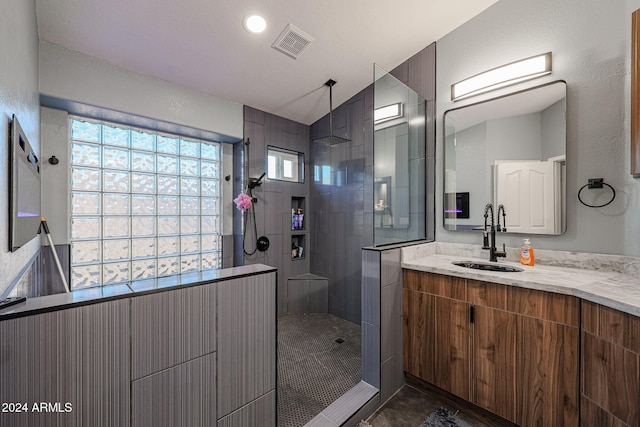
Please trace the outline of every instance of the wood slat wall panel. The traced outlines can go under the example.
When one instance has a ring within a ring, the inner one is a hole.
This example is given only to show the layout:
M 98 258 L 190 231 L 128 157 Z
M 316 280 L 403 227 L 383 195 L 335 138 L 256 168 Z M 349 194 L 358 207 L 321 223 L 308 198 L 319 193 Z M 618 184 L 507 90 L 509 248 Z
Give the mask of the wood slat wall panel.
M 60 416 L 60 425 L 71 426 L 101 426 L 128 425 L 130 417 L 130 391 L 129 300 L 126 299 L 65 310 L 58 312 L 60 337 L 59 370 L 62 376 L 60 384 L 63 396 L 68 391 L 79 405 L 71 413 Z
M 196 358 L 215 351 L 216 341 L 216 285 L 212 284 L 159 293 L 132 298 L 132 320 L 131 331 L 132 353 L 132 379 L 135 380 Z
M 48 295 L 65 292 L 65 288 L 54 260 L 53 254 L 49 246 L 44 246 L 41 248 L 42 268 L 42 288 L 41 292 L 38 296 Z M 55 249 L 66 280 L 68 285 L 70 284 L 69 276 L 70 262 L 70 244 L 65 244 L 63 245 L 54 245 Z
M 217 377 L 218 390 L 222 391 L 218 396 L 218 416 L 223 417 L 276 388 L 276 331 L 275 298 L 276 272 L 222 282 L 218 283 L 218 364 L 220 368 Z
M 31 408 L 32 402 L 68 400 L 73 396 L 58 393 L 61 379 L 58 370 L 58 352 L 56 351 L 58 339 L 57 313 L 49 313 L 22 319 L 12 319 L 0 323 L 0 402 L 15 403 L 28 403 L 27 413 L 6 413 L 0 414 L 0 427 L 57 426 L 57 415 L 32 413 Z
M 218 427 L 274 427 L 277 425 L 276 402 L 276 391 L 271 391 L 265 395 L 246 405 L 219 420 L 217 424 Z
M 30 411 L 26 414 L 1 414 L 0 423 L 1 427 L 30 426 L 100 426 L 129 425 L 129 378 L 130 374 L 129 357 L 129 300 L 120 300 L 105 303 L 4 321 L 0 323 L 0 341 L 2 348 L 0 363 L 0 402 L 50 403 L 59 405 L 55 412 L 43 413 Z M 71 404 L 71 412 L 58 412 L 67 403 Z
M 149 426 L 159 427 L 188 426 L 210 426 L 216 424 L 216 405 L 212 404 L 216 400 L 215 375 L 215 353 L 211 353 L 204 356 L 166 370 L 147 376 L 132 383 L 132 427 Z

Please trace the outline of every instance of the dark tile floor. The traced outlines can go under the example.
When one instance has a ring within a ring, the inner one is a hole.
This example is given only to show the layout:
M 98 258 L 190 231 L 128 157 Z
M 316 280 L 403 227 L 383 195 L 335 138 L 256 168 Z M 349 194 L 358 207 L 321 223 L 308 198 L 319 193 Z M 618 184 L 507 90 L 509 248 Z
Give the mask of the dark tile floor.
M 446 399 L 442 399 L 433 393 L 421 391 L 410 385 L 406 385 L 389 400 L 373 415 L 367 420 L 372 427 L 418 427 L 433 411 L 442 406 L 452 413 L 456 413 L 458 409 L 449 403 Z M 489 427 L 491 424 L 486 424 L 479 420 L 469 413 L 459 411 L 457 415 L 459 419 L 468 425 L 474 427 Z
M 358 383 L 361 378 L 361 326 L 329 314 L 286 314 L 278 318 L 278 427 L 302 427 L 339 397 Z

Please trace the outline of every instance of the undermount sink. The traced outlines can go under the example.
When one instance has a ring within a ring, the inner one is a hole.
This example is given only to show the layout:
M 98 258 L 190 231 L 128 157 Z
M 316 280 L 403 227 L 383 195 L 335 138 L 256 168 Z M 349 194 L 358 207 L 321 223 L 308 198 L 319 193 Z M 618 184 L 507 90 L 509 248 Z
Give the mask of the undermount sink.
M 452 262 L 452 264 L 463 267 L 468 268 L 482 270 L 498 272 L 520 272 L 525 271 L 521 268 L 517 267 L 508 265 L 492 263 L 484 263 L 473 261 L 458 261 L 456 262 Z

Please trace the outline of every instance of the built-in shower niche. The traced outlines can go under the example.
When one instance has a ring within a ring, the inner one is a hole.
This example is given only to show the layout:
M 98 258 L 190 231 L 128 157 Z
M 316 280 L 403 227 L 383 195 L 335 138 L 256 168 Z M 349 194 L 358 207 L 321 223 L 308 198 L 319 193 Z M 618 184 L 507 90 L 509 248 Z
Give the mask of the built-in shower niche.
M 291 239 L 291 260 L 300 260 L 305 258 L 306 254 L 306 234 L 305 227 L 306 229 L 305 214 L 306 210 L 305 203 L 305 197 L 292 196 L 291 201 L 291 228 L 292 232 Z
M 300 231 L 305 230 L 305 215 L 306 211 L 305 206 L 305 197 L 299 197 L 293 196 L 291 199 L 291 230 L 294 231 L 295 230 Z
M 304 259 L 306 255 L 305 240 L 305 235 L 299 234 L 294 234 L 291 238 L 291 260 L 299 260 Z

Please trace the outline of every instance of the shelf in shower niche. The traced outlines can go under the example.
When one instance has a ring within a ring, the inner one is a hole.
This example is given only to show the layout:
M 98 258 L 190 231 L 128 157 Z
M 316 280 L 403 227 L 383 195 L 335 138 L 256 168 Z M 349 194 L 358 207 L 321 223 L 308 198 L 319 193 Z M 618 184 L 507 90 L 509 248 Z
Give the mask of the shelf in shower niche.
M 293 196 L 291 199 L 291 231 L 301 231 L 305 230 L 306 223 L 305 218 L 305 198 L 301 197 Z
M 305 240 L 306 235 L 300 234 L 295 234 L 291 236 L 291 260 L 297 260 L 304 259 L 306 255 Z

